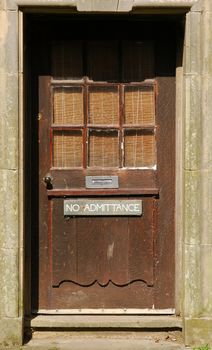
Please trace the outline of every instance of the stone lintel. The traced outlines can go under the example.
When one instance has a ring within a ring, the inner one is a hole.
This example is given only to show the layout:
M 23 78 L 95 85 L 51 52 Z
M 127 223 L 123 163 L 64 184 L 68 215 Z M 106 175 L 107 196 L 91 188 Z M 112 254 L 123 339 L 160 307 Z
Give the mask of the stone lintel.
M 154 7 L 158 8 L 162 7 L 185 8 L 191 8 L 195 4 L 196 4 L 198 0 L 133 0 L 88 0 L 16 0 L 16 4 L 19 6 L 58 6 L 77 7 L 78 11 L 83 12 L 91 11 L 96 12 L 128 12 L 137 7 Z

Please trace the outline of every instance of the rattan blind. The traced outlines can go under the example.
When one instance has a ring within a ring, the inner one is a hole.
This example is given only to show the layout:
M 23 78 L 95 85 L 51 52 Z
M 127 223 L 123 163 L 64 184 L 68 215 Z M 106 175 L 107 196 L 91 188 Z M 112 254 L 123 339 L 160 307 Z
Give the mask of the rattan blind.
M 54 89 L 54 123 L 59 125 L 64 124 L 79 125 L 83 125 L 84 121 L 83 106 L 83 96 L 82 87 L 63 87 Z
M 155 121 L 155 98 L 153 89 L 136 86 L 130 86 L 125 88 L 125 92 L 124 96 L 125 100 L 125 124 L 131 125 L 135 124 L 136 125 L 140 124 L 141 125 L 154 125 Z
M 53 136 L 53 167 L 62 167 L 64 168 L 69 167 L 82 167 L 83 157 L 83 149 L 82 145 L 83 141 L 82 136 L 82 132 L 79 130 L 72 131 L 54 131 Z
M 89 90 L 89 123 L 94 124 L 100 125 L 102 124 L 106 125 L 107 124 L 112 125 L 119 124 L 119 102 L 118 87 L 108 86 L 110 87 L 91 87 Z
M 107 131 L 103 131 L 91 130 L 89 134 L 89 167 L 102 167 L 104 168 L 109 167 L 119 167 L 119 146 L 118 131 L 109 130 Z
M 129 130 L 125 132 L 124 144 L 125 156 L 124 163 L 125 167 L 145 167 L 149 168 L 153 167 L 156 163 L 156 153 L 155 136 L 152 134 L 146 134 L 139 130 Z

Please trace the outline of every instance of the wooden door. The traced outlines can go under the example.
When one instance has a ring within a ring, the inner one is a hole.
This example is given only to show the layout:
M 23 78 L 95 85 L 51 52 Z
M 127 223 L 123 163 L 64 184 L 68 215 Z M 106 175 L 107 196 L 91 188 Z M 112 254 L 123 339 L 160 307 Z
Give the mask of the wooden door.
M 51 53 L 52 76 L 40 76 L 39 81 L 39 284 L 38 307 L 39 311 L 57 310 L 70 311 L 95 309 L 96 311 L 113 309 L 139 312 L 143 309 L 169 309 L 174 307 L 174 176 L 175 172 L 174 103 L 174 77 L 158 78 L 154 76 L 155 68 L 154 43 L 147 41 L 88 41 L 62 41 L 52 42 Z M 142 214 L 138 216 L 129 215 L 101 216 L 68 216 L 64 215 L 64 201 L 68 199 L 90 199 L 104 203 L 108 200 L 128 201 L 137 200 L 142 201 Z M 101 187 L 87 188 L 86 181 L 87 176 L 115 176 L 119 184 L 110 188 Z

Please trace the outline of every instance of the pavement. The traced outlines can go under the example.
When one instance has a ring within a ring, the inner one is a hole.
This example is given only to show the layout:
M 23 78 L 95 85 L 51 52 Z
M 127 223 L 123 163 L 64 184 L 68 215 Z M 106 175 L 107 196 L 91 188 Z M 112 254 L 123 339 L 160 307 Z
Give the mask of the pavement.
M 43 332 L 34 332 L 31 340 L 20 349 L 25 350 L 78 350 L 147 350 L 189 350 L 190 348 L 185 347 L 183 343 L 182 333 L 178 331 L 162 332 L 125 332 L 83 332 L 82 331 L 76 332 L 51 332 L 53 331 Z

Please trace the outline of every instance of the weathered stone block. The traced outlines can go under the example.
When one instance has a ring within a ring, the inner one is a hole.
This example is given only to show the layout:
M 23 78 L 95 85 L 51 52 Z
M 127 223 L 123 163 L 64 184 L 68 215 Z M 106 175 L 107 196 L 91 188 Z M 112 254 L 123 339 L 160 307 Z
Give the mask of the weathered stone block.
M 98 12 L 116 12 L 118 8 L 118 0 L 91 0 L 93 1 L 87 0 L 77 0 L 77 10 L 81 12 L 91 11 Z
M 126 12 L 130 12 L 132 10 L 133 4 L 134 1 L 132 0 L 122 0 L 118 2 L 118 11 L 123 12 L 121 11 Z
M 200 255 L 201 253 L 199 245 L 195 245 L 185 244 L 184 261 L 184 317 L 199 317 L 201 313 L 202 309 L 201 290 L 202 290 L 201 279 L 201 268 L 200 264 L 201 262 Z
M 191 7 L 190 11 L 193 12 L 202 12 L 204 8 L 204 5 L 202 0 L 197 0 L 197 2 Z
M 195 73 L 200 73 L 202 68 L 201 50 L 202 48 L 201 36 L 202 22 L 201 17 L 201 13 L 195 12 L 189 12 L 186 16 L 186 29 L 185 34 L 184 67 L 184 72 L 187 74 Z
M 18 276 L 19 274 L 18 253 L 18 249 L 0 249 L 0 276 L 1 280 L 0 299 L 1 300 L 0 307 L 0 316 L 5 317 L 18 317 L 19 303 L 19 287 L 18 289 L 19 280 Z
M 1 183 L 0 190 L 0 248 L 7 249 L 14 249 L 18 248 L 18 171 L 8 170 L 0 170 L 0 185 Z
M 0 150 L 1 148 L 0 157 L 0 169 L 18 169 L 18 74 L 0 74 L 0 87 L 1 85 L 0 94 Z
M 209 76 L 205 76 L 203 77 L 202 86 L 202 131 L 204 136 L 202 139 L 202 168 L 205 170 L 212 170 L 212 136 L 211 138 L 212 132 L 212 97 L 211 99 L 212 93 L 212 84 L 211 77 Z
M 185 132 L 184 149 L 184 166 L 186 170 L 197 170 L 201 168 L 201 162 L 202 140 L 202 130 L 201 107 L 201 77 L 198 75 L 191 75 L 185 77 L 185 92 L 186 96 L 184 104 L 184 128 Z
M 22 344 L 23 333 L 22 320 L 21 318 L 3 318 L 1 319 L 0 320 L 0 348 L 3 349 L 9 349 L 13 348 L 18 350 Z
M 0 60 L 0 73 L 4 72 L 9 73 L 18 73 L 18 11 L 0 11 L 0 53 L 1 51 Z
M 211 317 L 212 315 L 212 267 L 211 269 L 212 263 L 212 244 L 208 245 L 201 245 L 201 273 L 202 289 L 201 293 L 202 297 L 202 307 L 201 316 L 204 317 Z M 211 234 L 211 230 L 210 228 L 210 232 Z
M 6 10 L 11 10 L 13 11 L 17 10 L 18 7 L 16 3 L 16 0 L 0 0 L 0 11 L 1 9 Z
M 208 345 L 212 346 L 212 331 L 211 333 L 212 325 L 212 318 L 186 318 L 185 321 L 185 345 L 193 347 L 195 347 L 208 344 Z
M 202 212 L 201 217 L 201 244 L 206 245 L 212 245 L 212 234 L 211 236 L 212 228 L 212 170 L 208 171 L 203 169 L 202 174 L 202 180 L 201 189 L 202 193 L 201 198 L 199 204 L 200 207 Z
M 202 33 L 202 59 L 203 73 L 204 75 L 208 74 L 212 74 L 212 12 L 210 12 L 204 11 L 202 17 L 202 26 L 203 24 Z
M 185 183 L 184 206 L 184 240 L 186 244 L 196 244 L 200 243 L 201 237 L 201 198 L 202 194 L 201 183 L 201 173 L 198 171 L 185 171 L 184 178 Z

